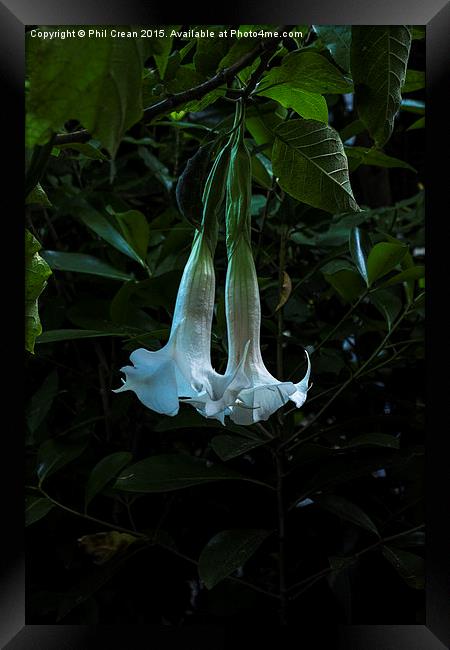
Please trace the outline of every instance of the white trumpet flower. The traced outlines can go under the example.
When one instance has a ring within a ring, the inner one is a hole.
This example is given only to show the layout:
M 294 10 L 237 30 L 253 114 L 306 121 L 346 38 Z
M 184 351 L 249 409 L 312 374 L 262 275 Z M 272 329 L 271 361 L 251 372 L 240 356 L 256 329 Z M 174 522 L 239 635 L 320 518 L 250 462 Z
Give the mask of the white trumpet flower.
M 278 381 L 266 368 L 263 361 L 260 346 L 261 309 L 258 282 L 251 248 L 250 235 L 251 163 L 241 132 L 236 138 L 231 154 L 231 161 L 227 184 L 227 234 L 228 264 L 226 282 L 226 314 L 228 333 L 228 363 L 225 375 L 231 374 L 239 367 L 251 384 L 240 391 L 229 415 L 234 422 L 241 425 L 249 425 L 262 420 L 267 420 L 273 413 L 290 400 L 298 407 L 302 406 L 306 399 L 311 368 L 308 353 L 306 374 L 299 383 Z
M 162 349 L 155 351 L 140 348 L 129 355 L 133 366 L 125 366 L 121 370 L 126 376 L 122 386 L 113 392 L 133 391 L 144 405 L 156 412 L 172 416 L 178 414 L 180 401 L 191 403 L 204 417 L 213 417 L 224 423 L 224 416 L 230 413 L 229 406 L 234 403 L 241 388 L 250 384 L 242 372 L 242 364 L 237 364 L 233 371 L 225 376 L 219 374 L 212 368 L 210 355 L 211 329 L 214 308 L 215 280 L 213 257 L 217 236 L 217 211 L 222 203 L 225 191 L 225 175 L 227 171 L 228 149 L 224 149 L 218 157 L 206 184 L 204 198 L 204 211 L 201 229 L 195 235 L 191 253 L 185 267 L 178 291 L 169 341 Z M 214 190 L 209 191 L 214 182 Z

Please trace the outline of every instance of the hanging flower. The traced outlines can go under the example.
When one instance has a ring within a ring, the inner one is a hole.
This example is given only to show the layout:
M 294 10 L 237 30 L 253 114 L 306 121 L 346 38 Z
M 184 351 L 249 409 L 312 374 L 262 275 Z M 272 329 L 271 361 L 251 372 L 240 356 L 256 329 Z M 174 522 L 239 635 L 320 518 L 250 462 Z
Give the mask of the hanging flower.
M 214 306 L 215 280 L 213 257 L 217 239 L 217 211 L 223 201 L 229 149 L 224 147 L 216 160 L 205 187 L 203 219 L 200 230 L 196 232 L 191 252 L 183 273 L 177 296 L 170 336 L 168 342 L 162 349 L 155 351 L 137 349 L 129 356 L 133 366 L 126 366 L 121 369 L 126 378 L 121 387 L 113 392 L 134 391 L 143 404 L 156 412 L 172 416 L 179 412 L 179 400 L 189 402 L 206 417 L 214 417 L 223 423 L 225 414 L 229 414 L 229 404 L 233 403 L 242 387 L 249 384 L 241 370 L 243 364 L 237 364 L 231 373 L 225 376 L 216 373 L 212 367 L 210 353 L 211 327 Z
M 268 418 L 289 400 L 293 401 L 300 408 L 306 399 L 310 372 L 310 362 L 307 352 L 307 372 L 299 383 L 282 382 L 272 376 L 265 366 L 261 355 L 260 342 L 261 309 L 258 282 L 251 247 L 250 221 L 251 181 L 251 160 L 241 130 L 237 135 L 232 149 L 227 186 L 227 238 L 228 264 L 226 282 L 226 313 L 228 333 L 228 363 L 225 375 L 232 374 L 238 366 L 250 382 L 250 386 L 243 388 L 238 395 L 229 415 L 236 424 L 248 425 Z

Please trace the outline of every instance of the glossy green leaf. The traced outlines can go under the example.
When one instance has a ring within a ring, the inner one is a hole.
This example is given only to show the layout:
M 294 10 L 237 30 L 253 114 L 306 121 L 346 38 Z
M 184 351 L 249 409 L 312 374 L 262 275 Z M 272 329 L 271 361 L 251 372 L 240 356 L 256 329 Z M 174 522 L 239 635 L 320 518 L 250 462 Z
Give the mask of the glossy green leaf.
M 370 237 L 366 231 L 357 227 L 353 227 L 350 232 L 349 241 L 349 247 L 352 258 L 361 276 L 364 280 L 367 286 L 369 286 L 369 279 L 367 265 L 367 261 L 371 246 Z
M 371 519 L 361 508 L 345 498 L 337 495 L 328 494 L 315 497 L 314 501 L 322 508 L 334 514 L 340 518 L 349 521 L 354 524 L 361 527 L 369 532 L 379 536 L 378 529 Z
M 47 142 L 51 132 L 60 130 L 68 120 L 79 120 L 92 136 L 101 141 L 104 147 L 114 156 L 126 130 L 142 117 L 142 102 L 141 79 L 143 67 L 143 52 L 141 39 L 132 37 L 124 38 L 103 37 L 56 39 L 33 38 L 27 34 L 27 47 L 29 64 L 30 88 L 28 100 L 26 142 L 29 147 Z
M 401 100 L 401 90 L 405 81 L 411 41 L 411 33 L 407 26 L 400 25 L 386 26 L 382 25 L 370 26 L 353 26 L 352 27 L 351 69 L 355 90 L 355 104 L 359 117 L 365 124 L 371 136 L 380 148 L 389 140 L 393 130 L 395 117 L 400 108 Z
M 145 262 L 123 236 L 108 220 L 108 219 L 98 212 L 92 209 L 86 210 L 79 212 L 79 217 L 86 226 L 111 245 L 122 253 L 145 267 Z
M 202 459 L 180 454 L 165 454 L 150 457 L 126 468 L 117 479 L 114 487 L 120 491 L 137 493 L 166 492 L 222 480 L 241 480 L 266 485 L 241 474 L 225 466 L 212 464 Z
M 359 208 L 353 196 L 348 173 L 347 159 L 342 142 L 337 132 L 326 124 L 312 120 L 291 120 L 280 125 L 275 132 L 276 137 L 272 154 L 273 169 L 280 185 L 286 192 L 298 200 L 331 213 L 342 212 L 358 212 Z
M 409 249 L 406 245 L 390 243 L 391 242 L 380 242 L 373 247 L 370 252 L 367 261 L 367 271 L 370 286 L 375 281 L 388 273 L 399 264 Z
M 416 589 L 423 589 L 425 585 L 425 563 L 423 558 L 415 554 L 397 548 L 392 546 L 382 545 L 382 551 L 383 555 L 393 566 L 409 587 Z
M 51 439 L 42 443 L 38 451 L 37 464 L 37 474 L 40 484 L 47 478 L 72 461 L 82 454 L 87 445 L 87 440 L 79 440 L 74 442 L 70 442 L 66 440 Z
M 128 280 L 133 279 L 131 275 L 117 269 L 93 256 L 80 253 L 74 253 L 46 250 L 42 252 L 42 256 L 53 270 L 66 271 L 90 274 L 117 280 Z
M 54 506 L 54 505 L 49 499 L 42 497 L 31 496 L 26 498 L 25 521 L 25 526 L 29 526 L 43 518 L 47 515 Z
M 198 568 L 200 577 L 208 589 L 212 589 L 216 585 L 246 563 L 254 554 L 269 535 L 271 531 L 254 529 L 238 529 L 223 531 L 215 535 L 207 544 L 201 552 Z
M 239 456 L 253 449 L 262 445 L 267 441 L 263 440 L 258 440 L 246 438 L 242 438 L 241 436 L 225 434 L 221 434 L 213 438 L 211 442 L 212 447 L 221 460 L 226 461 Z
M 340 70 L 319 53 L 313 51 L 292 52 L 284 58 L 281 66 L 276 67 L 265 73 L 257 89 L 258 93 L 283 84 L 287 87 L 297 88 L 308 92 L 321 94 L 330 93 L 346 93 L 352 91 L 351 80 L 345 77 Z
M 328 109 L 327 104 L 323 96 L 317 93 L 309 92 L 296 87 L 292 87 L 287 84 L 282 84 L 267 88 L 267 90 L 261 89 L 257 94 L 263 96 L 268 97 L 279 102 L 284 108 L 291 108 L 300 116 L 306 119 L 311 119 L 326 123 L 328 123 Z
M 58 375 L 56 370 L 53 370 L 45 379 L 43 383 L 33 395 L 26 412 L 27 425 L 31 433 L 33 434 L 45 419 L 53 403 L 58 391 Z
M 34 354 L 34 347 L 36 338 L 41 334 L 42 328 L 39 316 L 38 299 L 47 284 L 47 279 L 51 274 L 51 270 L 45 260 L 40 256 L 38 252 L 41 248 L 40 244 L 30 232 L 26 229 L 25 234 L 25 316 L 26 320 L 25 333 L 25 349 Z
M 347 25 L 313 25 L 313 29 L 318 35 L 321 41 L 329 51 L 331 55 L 336 62 L 343 70 L 348 71 L 350 67 L 351 26 Z
M 87 507 L 94 497 L 102 491 L 108 484 L 111 480 L 115 478 L 123 468 L 131 462 L 133 455 L 129 452 L 115 452 L 102 459 L 93 469 L 87 481 L 85 493 L 85 507 Z
M 357 272 L 355 270 L 351 270 L 349 263 L 347 268 L 342 268 L 331 273 L 326 273 L 326 267 L 322 271 L 325 279 L 337 292 L 345 301 L 352 302 L 359 297 L 364 290 L 364 284 Z
M 137 253 L 141 260 L 145 260 L 146 257 L 150 231 L 146 217 L 139 210 L 129 210 L 129 211 L 117 213 L 118 212 L 113 212 L 123 236 Z
M 398 273 L 393 276 L 388 280 L 381 285 L 380 284 L 380 288 L 388 287 L 399 283 L 413 281 L 417 280 L 421 278 L 425 277 L 425 267 L 420 265 L 416 265 Z
M 386 320 L 389 330 L 391 330 L 392 326 L 400 312 L 402 307 L 402 302 L 396 295 L 387 289 L 381 289 L 374 292 L 370 293 L 370 300 Z

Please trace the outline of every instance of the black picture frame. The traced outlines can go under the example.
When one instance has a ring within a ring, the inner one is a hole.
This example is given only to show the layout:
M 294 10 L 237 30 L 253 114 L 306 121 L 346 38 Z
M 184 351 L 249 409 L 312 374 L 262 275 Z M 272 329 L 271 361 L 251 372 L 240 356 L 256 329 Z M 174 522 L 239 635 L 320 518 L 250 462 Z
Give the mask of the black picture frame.
M 231 23 L 250 23 L 387 24 L 426 25 L 427 76 L 427 249 L 430 265 L 427 282 L 432 289 L 427 308 L 439 311 L 441 291 L 437 288 L 442 277 L 448 277 L 448 259 L 440 251 L 441 224 L 434 225 L 436 220 L 444 222 L 449 180 L 440 182 L 437 150 L 448 147 L 448 118 L 443 89 L 449 85 L 450 41 L 450 4 L 440 0 L 350 0 L 343 4 L 330 1 L 283 0 L 275 5 L 265 0 L 251 6 L 238 5 L 228 8 L 228 16 L 219 20 Z M 108 626 L 26 625 L 24 597 L 25 582 L 23 528 L 23 445 L 21 437 L 20 417 L 15 417 L 2 451 L 4 484 L 2 513 L 4 549 L 1 558 L 0 625 L 0 646 L 8 650 L 31 649 L 53 650 L 94 648 L 161 648 L 168 641 L 177 643 L 183 648 L 225 648 L 234 637 L 225 630 L 209 627 L 174 630 L 137 626 Z M 371 625 L 341 626 L 335 632 L 335 643 L 328 646 L 345 650 L 441 650 L 450 644 L 450 618 L 448 609 L 450 554 L 450 536 L 443 528 L 449 512 L 448 466 L 445 443 L 448 436 L 447 412 L 448 392 L 444 381 L 436 381 L 435 371 L 445 365 L 445 351 L 439 342 L 447 342 L 445 320 L 438 312 L 431 327 L 431 316 L 428 312 L 427 360 L 428 369 L 426 511 L 427 515 L 426 582 L 426 625 Z M 53 24 L 169 24 L 176 12 L 173 7 L 116 0 L 91 2 L 82 0 L 1 0 L 0 5 L 0 71 L 3 93 L 3 107 L 11 111 L 3 123 L 3 135 L 10 138 L 11 144 L 4 150 L 12 180 L 23 177 L 23 125 L 24 33 L 26 25 Z M 22 250 L 22 224 L 18 214 L 22 214 L 21 183 L 16 191 L 3 187 L 12 204 L 10 216 L 12 237 L 17 236 L 17 251 Z M 20 286 L 22 260 L 18 253 L 16 282 L 5 282 L 5 305 L 18 300 L 18 315 L 22 298 Z M 194 8 L 185 6 L 177 20 L 193 23 L 209 24 L 219 21 Z M 16 370 L 22 344 L 20 324 L 17 330 L 17 356 L 11 346 L 12 363 Z M 8 380 L 7 398 L 15 401 L 18 388 Z

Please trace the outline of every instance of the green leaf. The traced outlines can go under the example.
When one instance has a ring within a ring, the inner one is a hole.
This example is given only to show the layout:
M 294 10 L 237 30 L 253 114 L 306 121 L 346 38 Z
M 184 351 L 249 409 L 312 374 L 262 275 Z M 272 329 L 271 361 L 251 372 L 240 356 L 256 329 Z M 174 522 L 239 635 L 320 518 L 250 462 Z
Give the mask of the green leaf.
M 361 165 L 370 165 L 387 168 L 404 168 L 417 173 L 417 170 L 406 162 L 386 154 L 385 153 L 374 148 L 347 146 L 345 150 L 349 163 L 350 171 L 353 171 Z
M 369 282 L 369 285 L 372 285 L 374 281 L 385 275 L 399 264 L 409 249 L 406 245 L 384 242 L 380 242 L 373 247 L 369 254 L 367 261 L 367 270 Z
M 180 211 L 187 220 L 195 227 L 199 227 L 202 217 L 202 195 L 213 153 L 214 146 L 214 142 L 208 142 L 198 148 L 196 152 L 187 162 L 183 172 L 179 177 L 176 188 L 176 198 Z
M 366 231 L 357 227 L 353 227 L 350 232 L 349 241 L 349 247 L 352 258 L 360 274 L 364 280 L 367 286 L 369 286 L 369 280 L 367 266 L 367 260 L 371 246 L 370 237 Z
M 399 440 L 392 435 L 379 433 L 366 433 L 355 437 L 342 445 L 342 448 L 365 447 L 384 447 L 394 449 L 399 449 L 400 445 Z
M 26 205 L 35 204 L 41 205 L 44 207 L 52 207 L 52 205 L 48 198 L 46 193 L 39 182 L 34 188 L 28 195 L 25 202 Z
M 358 506 L 343 497 L 329 494 L 319 496 L 314 499 L 317 504 L 324 509 L 336 515 L 342 519 L 349 521 L 354 524 L 361 527 L 366 530 L 379 536 L 379 533 L 377 528 L 369 516 Z
M 60 130 L 68 120 L 78 120 L 114 157 L 124 133 L 142 117 L 142 89 L 143 51 L 141 39 L 131 37 L 125 38 L 99 37 L 44 40 L 27 36 L 27 51 L 29 64 L 30 88 L 28 99 L 26 141 L 28 147 L 48 141 L 51 132 Z
M 47 478 L 82 454 L 87 445 L 87 440 L 79 440 L 75 442 L 63 441 L 52 439 L 42 443 L 39 449 L 37 460 L 37 474 L 40 485 Z
M 255 181 L 265 189 L 271 189 L 273 181 L 273 173 L 271 161 L 267 157 L 260 153 L 252 154 L 251 162 L 252 166 L 252 174 Z
M 164 454 L 147 458 L 127 468 L 118 478 L 114 486 L 118 490 L 126 492 L 148 493 L 153 492 L 164 492 L 171 491 L 221 480 L 241 480 L 266 485 L 260 482 L 245 476 L 224 466 L 218 465 L 213 465 L 202 459 L 180 454 Z
M 425 585 L 425 563 L 423 558 L 417 555 L 391 546 L 383 545 L 382 550 L 383 556 L 392 564 L 399 574 L 405 581 L 408 586 L 417 589 L 423 589 Z
M 49 330 L 43 333 L 36 341 L 37 344 L 42 344 L 51 343 L 70 340 L 74 340 L 88 338 L 105 337 L 118 336 L 123 337 L 128 336 L 122 331 L 91 330 L 75 329 L 59 329 L 57 330 Z
M 49 499 L 42 497 L 31 496 L 26 498 L 25 521 L 25 526 L 29 526 L 38 521 L 47 515 L 50 510 L 55 506 Z
M 198 568 L 200 577 L 208 589 L 212 589 L 216 585 L 246 563 L 254 554 L 263 542 L 271 533 L 266 530 L 248 529 L 224 530 L 215 535 L 207 544 L 202 551 L 199 560 Z
M 411 124 L 406 130 L 409 131 L 418 129 L 425 128 L 425 116 L 420 118 Z
M 403 93 L 416 91 L 425 88 L 425 72 L 416 70 L 408 69 L 406 72 L 406 78 L 402 90 Z
M 100 260 L 93 256 L 85 254 L 64 252 L 46 250 L 42 252 L 42 256 L 53 270 L 68 271 L 73 272 L 90 274 L 117 280 L 128 280 L 133 279 L 131 275 L 117 269 L 107 263 Z
M 358 274 L 353 271 L 342 270 L 331 275 L 325 274 L 324 277 L 333 287 L 345 301 L 352 302 L 360 296 L 364 288 L 364 286 L 359 277 Z
M 78 213 L 79 217 L 84 224 L 111 245 L 122 253 L 145 267 L 146 263 L 116 228 L 114 228 L 108 220 L 104 216 L 92 209 L 85 209 Z
M 275 131 L 276 136 L 272 156 L 274 174 L 279 178 L 279 184 L 285 191 L 298 200 L 331 213 L 342 212 L 357 212 L 359 209 L 353 195 L 349 179 L 347 159 L 342 142 L 337 132 L 326 124 L 312 120 L 292 120 L 282 124 Z
M 115 452 L 102 459 L 93 469 L 86 484 L 85 497 L 85 506 L 86 508 L 94 497 L 103 490 L 111 480 L 115 478 L 118 473 L 127 465 L 132 461 L 132 454 L 129 452 Z
M 129 210 L 129 211 L 118 213 L 113 211 L 113 213 L 116 218 L 123 235 L 128 242 L 137 253 L 141 259 L 145 260 L 148 246 L 150 232 L 149 225 L 145 216 L 139 210 Z
M 211 442 L 212 447 L 221 460 L 226 461 L 239 456 L 253 449 L 262 445 L 267 441 L 263 440 L 259 440 L 244 438 L 240 436 L 225 434 L 221 434 L 213 438 Z
M 411 41 L 411 34 L 407 26 L 400 25 L 396 26 L 352 26 L 351 68 L 355 90 L 355 104 L 359 117 L 365 124 L 371 136 L 380 148 L 390 139 L 394 126 L 394 119 L 400 108 L 401 102 L 401 90 L 405 81 Z
M 265 74 L 257 88 L 258 93 L 268 90 L 270 86 L 278 86 L 285 83 L 287 88 L 297 88 L 312 93 L 326 94 L 333 93 L 347 93 L 352 91 L 351 81 L 343 75 L 341 71 L 320 54 L 312 51 L 304 51 L 298 53 L 294 52 L 289 54 L 285 57 L 281 66 L 275 67 Z
M 26 414 L 27 424 L 29 429 L 32 434 L 35 432 L 46 417 L 58 392 L 58 375 L 56 370 L 53 370 L 45 379 L 43 383 L 37 391 L 33 395 L 28 406 Z
M 417 280 L 421 278 L 425 277 L 425 266 L 418 265 L 407 269 L 393 276 L 388 280 L 381 285 L 380 284 L 380 288 L 388 287 L 399 283 L 413 281 Z
M 284 108 L 291 108 L 300 116 L 307 119 L 313 119 L 328 124 L 328 109 L 326 101 L 323 96 L 317 93 L 310 92 L 284 84 L 271 87 L 265 90 L 258 91 L 256 94 L 267 97 L 279 102 Z
M 402 302 L 397 296 L 387 289 L 381 289 L 374 292 L 370 293 L 370 300 L 386 320 L 389 330 L 391 330 L 392 326 L 401 310 L 402 306 Z
M 26 318 L 25 341 L 25 349 L 34 354 L 34 347 L 36 338 L 41 334 L 42 328 L 39 316 L 38 303 L 38 299 L 47 284 L 47 279 L 51 274 L 51 270 L 46 262 L 38 253 L 41 248 L 40 244 L 30 232 L 26 229 L 25 234 L 25 314 Z
M 56 144 L 57 149 L 64 150 L 71 150 L 76 151 L 80 153 L 85 157 L 90 159 L 103 161 L 108 160 L 107 156 L 97 147 L 89 143 L 72 143 L 68 144 Z
M 313 25 L 313 29 L 318 35 L 321 41 L 329 51 L 331 55 L 336 62 L 343 70 L 348 71 L 350 67 L 350 61 L 351 31 L 351 27 L 347 25 Z

